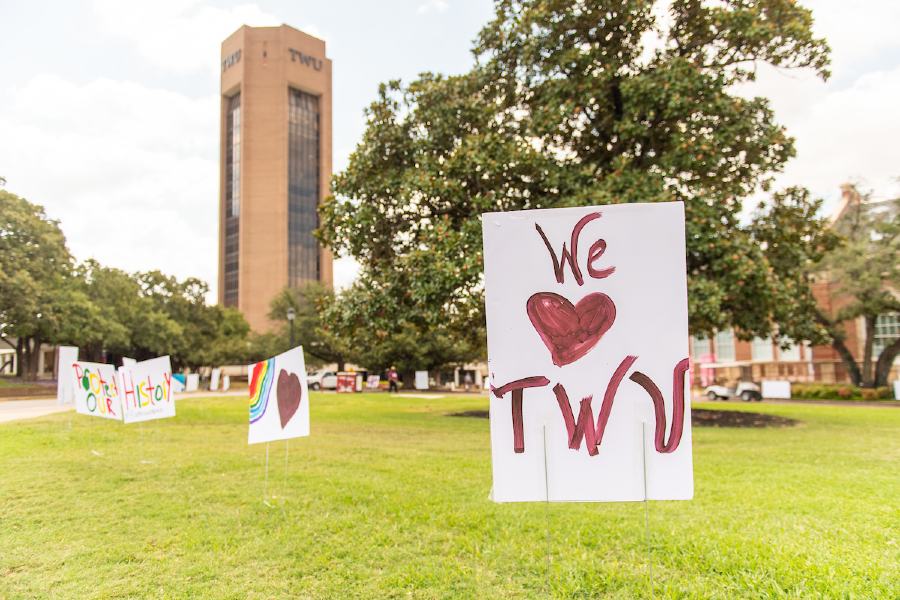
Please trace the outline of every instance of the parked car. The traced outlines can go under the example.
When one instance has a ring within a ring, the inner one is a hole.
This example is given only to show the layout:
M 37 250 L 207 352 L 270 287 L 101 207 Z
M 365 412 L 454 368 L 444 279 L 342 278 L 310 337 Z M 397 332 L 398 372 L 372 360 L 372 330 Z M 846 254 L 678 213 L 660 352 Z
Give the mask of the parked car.
M 744 401 L 758 401 L 762 400 L 761 387 L 754 382 L 737 382 L 737 387 L 731 388 L 721 385 L 710 385 L 704 389 L 704 393 L 709 400 L 728 400 L 732 398 L 739 398 Z
M 320 370 L 312 373 L 308 373 L 307 378 L 308 387 L 313 390 L 318 390 L 323 389 L 333 390 L 337 388 L 337 373 L 333 371 Z

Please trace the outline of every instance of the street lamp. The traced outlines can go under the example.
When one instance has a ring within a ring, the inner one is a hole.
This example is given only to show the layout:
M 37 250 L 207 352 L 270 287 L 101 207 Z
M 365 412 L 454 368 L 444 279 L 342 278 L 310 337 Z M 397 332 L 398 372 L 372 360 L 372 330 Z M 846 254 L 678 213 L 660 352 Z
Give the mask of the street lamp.
M 293 307 L 289 307 L 286 316 L 289 323 L 290 331 L 290 348 L 294 348 L 294 322 L 296 314 Z

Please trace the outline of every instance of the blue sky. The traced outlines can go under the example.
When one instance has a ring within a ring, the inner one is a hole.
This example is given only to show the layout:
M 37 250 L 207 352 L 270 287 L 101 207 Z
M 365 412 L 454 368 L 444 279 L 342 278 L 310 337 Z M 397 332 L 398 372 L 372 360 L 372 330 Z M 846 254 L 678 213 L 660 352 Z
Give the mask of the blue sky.
M 163 0 L 151 2 L 79 1 L 0 3 L 0 52 L 4 72 L 0 86 L 0 174 L 7 178 L 7 189 L 44 205 L 52 217 L 59 218 L 74 255 L 130 270 L 158 268 L 181 277 L 196 275 L 215 285 L 217 262 L 218 68 L 220 41 L 239 26 L 286 23 L 325 39 L 334 67 L 334 167 L 341 170 L 364 130 L 363 108 L 371 101 L 380 82 L 395 78 L 409 80 L 422 71 L 459 72 L 471 66 L 471 41 L 493 12 L 490 0 L 449 0 L 216 2 L 209 0 Z M 842 181 L 857 181 L 880 196 L 900 194 L 896 141 L 900 136 L 900 120 L 896 106 L 900 93 L 900 41 L 894 29 L 900 21 L 900 2 L 869 0 L 863 12 L 858 4 L 834 0 L 817 0 L 813 5 L 818 33 L 827 36 L 833 47 L 834 77 L 826 85 L 808 74 L 761 69 L 759 82 L 739 92 L 770 96 L 778 118 L 797 139 L 798 154 L 778 183 L 806 185 L 833 207 Z M 337 284 L 347 284 L 356 272 L 352 261 L 342 259 L 336 267 Z

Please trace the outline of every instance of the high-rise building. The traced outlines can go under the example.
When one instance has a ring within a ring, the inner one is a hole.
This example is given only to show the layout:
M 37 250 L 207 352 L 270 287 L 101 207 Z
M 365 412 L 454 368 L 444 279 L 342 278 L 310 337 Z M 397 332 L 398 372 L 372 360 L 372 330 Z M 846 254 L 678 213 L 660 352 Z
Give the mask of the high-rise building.
M 318 226 L 318 205 L 328 193 L 331 173 L 332 64 L 326 56 L 325 42 L 288 26 L 273 27 L 241 27 L 222 43 L 221 92 L 219 262 L 218 298 L 222 305 L 239 307 L 254 330 L 266 330 L 270 324 L 267 316 L 272 298 L 287 286 L 296 287 L 312 280 L 332 285 L 332 256 L 312 234 Z

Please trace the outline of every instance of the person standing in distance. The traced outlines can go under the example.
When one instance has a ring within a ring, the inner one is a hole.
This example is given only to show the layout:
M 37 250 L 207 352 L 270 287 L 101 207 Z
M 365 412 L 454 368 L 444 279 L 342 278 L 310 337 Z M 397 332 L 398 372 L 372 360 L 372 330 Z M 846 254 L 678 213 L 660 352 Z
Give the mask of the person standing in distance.
M 398 392 L 398 385 L 399 377 L 395 367 L 392 365 L 388 372 L 389 392 Z

